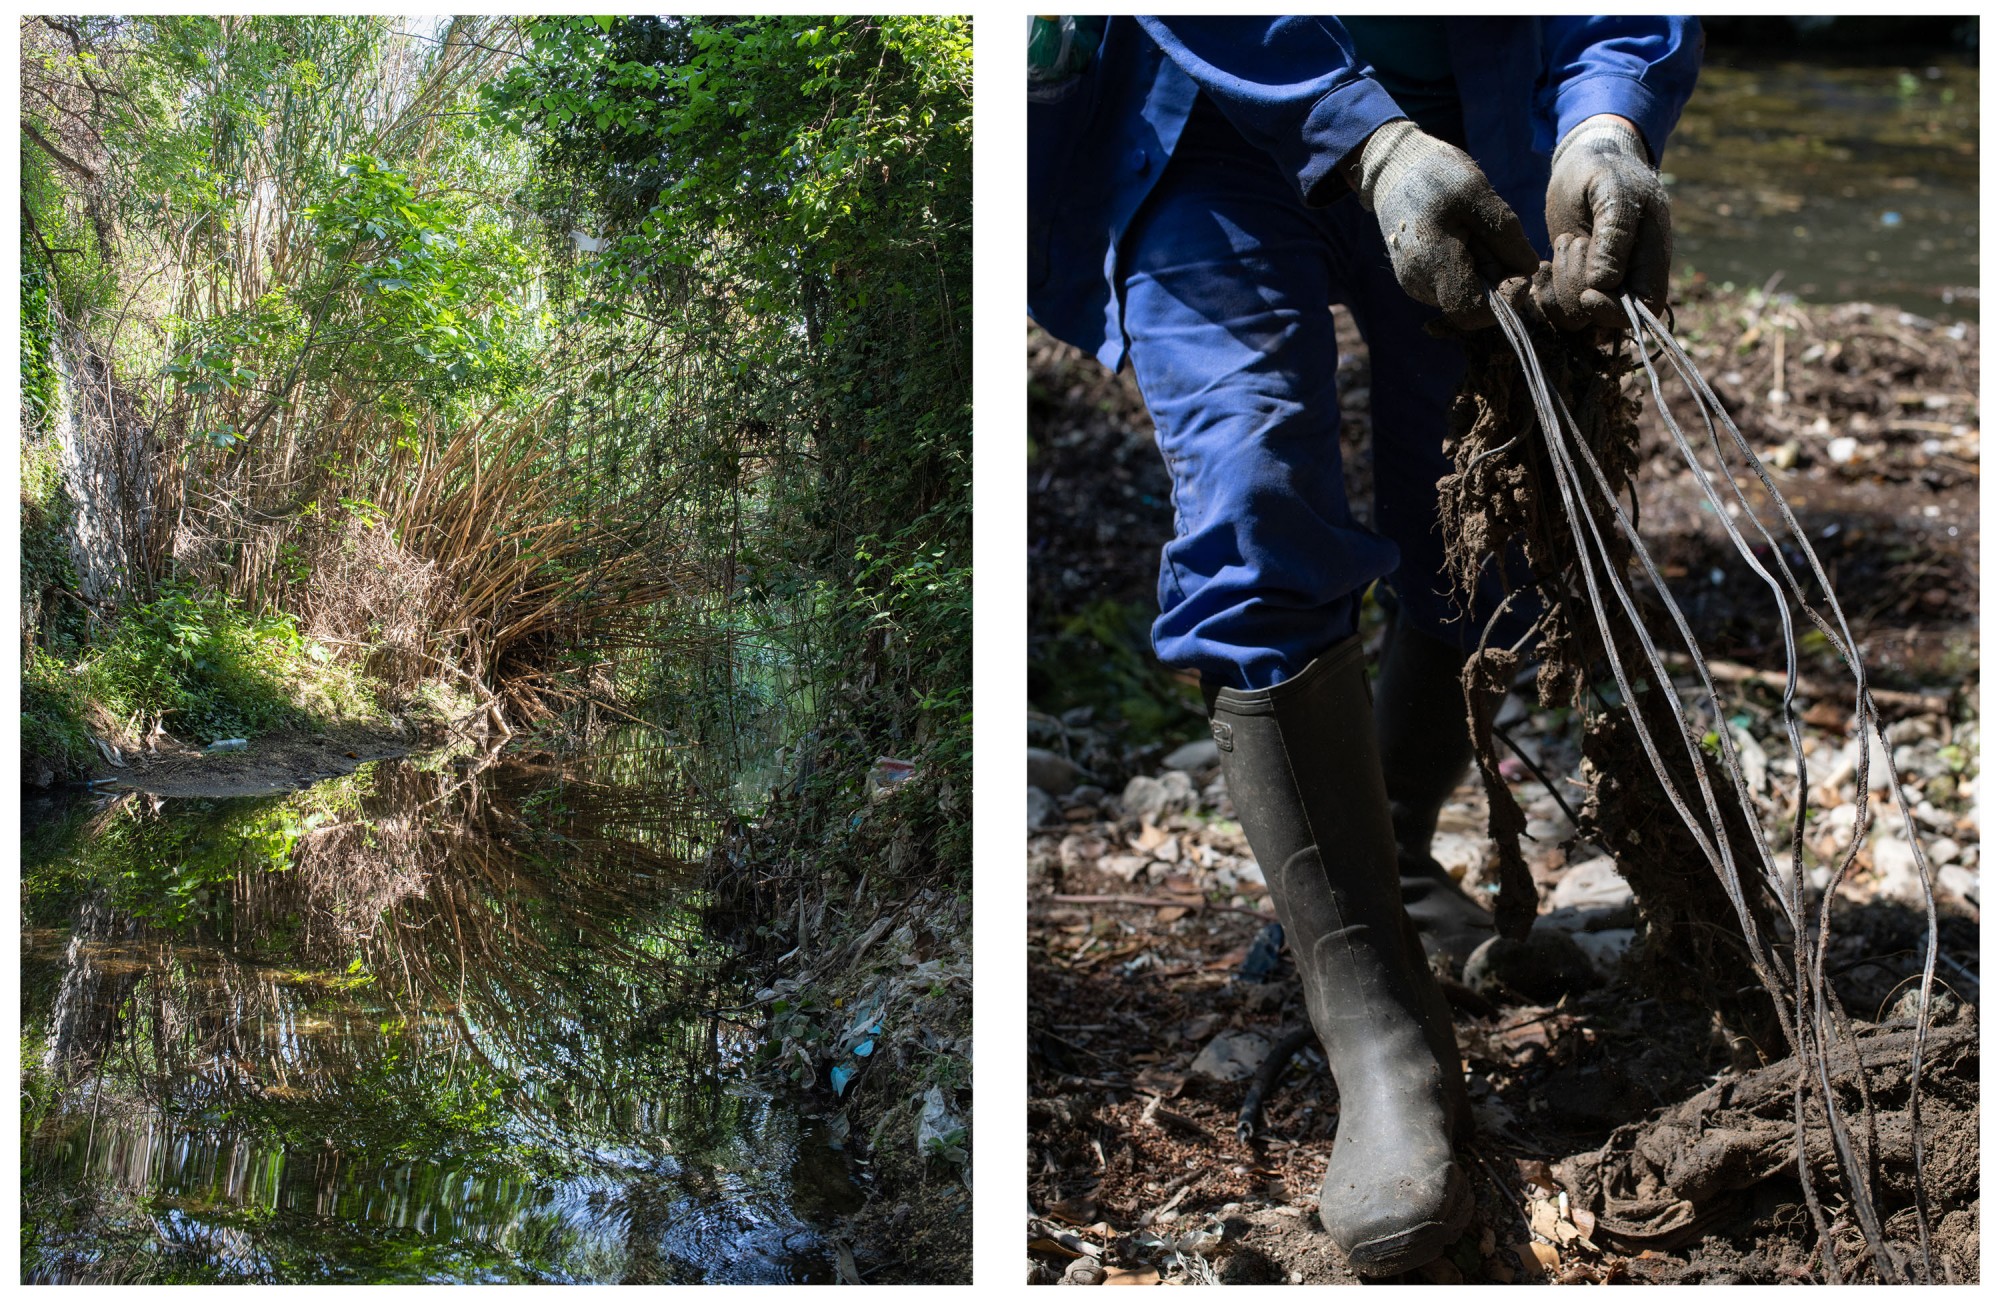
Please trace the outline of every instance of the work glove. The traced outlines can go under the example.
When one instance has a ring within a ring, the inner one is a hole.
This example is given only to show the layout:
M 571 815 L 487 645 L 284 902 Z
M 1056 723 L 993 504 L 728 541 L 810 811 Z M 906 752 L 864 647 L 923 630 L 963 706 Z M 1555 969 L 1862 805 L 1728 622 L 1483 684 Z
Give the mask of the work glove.
M 1360 148 L 1348 176 L 1364 208 L 1376 214 L 1399 286 L 1415 300 L 1442 309 L 1453 326 L 1476 328 L 1495 324 L 1486 293 L 1513 277 L 1532 277 L 1540 262 L 1515 213 L 1495 191 L 1473 159 L 1463 151 L 1420 130 L 1408 119 L 1397 119 L 1375 130 Z
M 1561 329 L 1578 330 L 1594 324 L 1622 331 L 1628 323 L 1618 297 L 1627 291 L 1657 313 L 1665 308 L 1672 248 L 1670 203 L 1638 131 L 1621 118 L 1599 114 L 1572 128 L 1556 148 L 1544 207 L 1552 243 L 1552 259 L 1545 275 L 1537 278 L 1533 294 L 1544 315 Z

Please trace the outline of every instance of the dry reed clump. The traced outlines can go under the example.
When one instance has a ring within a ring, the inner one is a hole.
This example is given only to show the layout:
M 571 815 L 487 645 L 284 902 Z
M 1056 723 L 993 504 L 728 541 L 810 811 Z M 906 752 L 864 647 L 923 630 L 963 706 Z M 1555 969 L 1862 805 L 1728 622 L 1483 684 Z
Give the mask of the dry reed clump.
M 385 523 L 352 512 L 340 525 L 324 532 L 309 561 L 311 578 L 301 593 L 304 630 L 317 640 L 358 653 L 362 666 L 395 700 L 405 697 L 436 672 L 431 640 L 446 598 L 436 564 L 408 550 Z
M 605 661 L 630 648 L 664 652 L 670 639 L 655 623 L 654 608 L 700 577 L 681 553 L 663 544 L 656 505 L 602 501 L 566 469 L 562 445 L 539 411 L 503 423 L 489 416 L 467 430 L 429 430 L 419 445 L 404 447 L 381 469 L 376 503 L 402 546 L 432 569 L 434 580 L 432 662 L 480 692 L 489 718 L 505 730 L 511 720 L 534 722 L 601 694 L 603 665 L 579 667 L 573 651 L 590 646 Z

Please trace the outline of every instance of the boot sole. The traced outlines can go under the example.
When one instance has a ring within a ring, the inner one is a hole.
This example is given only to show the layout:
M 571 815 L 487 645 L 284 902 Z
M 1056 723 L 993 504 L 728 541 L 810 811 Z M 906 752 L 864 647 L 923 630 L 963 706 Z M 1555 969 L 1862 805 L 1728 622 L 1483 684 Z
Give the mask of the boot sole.
M 1346 1251 L 1346 1262 L 1351 1271 L 1365 1278 L 1381 1278 L 1403 1273 L 1438 1259 L 1447 1247 L 1463 1233 L 1470 1221 L 1475 1204 L 1469 1181 L 1461 1169 L 1454 1165 L 1448 1182 L 1448 1199 L 1442 1216 L 1398 1233 L 1359 1244 Z

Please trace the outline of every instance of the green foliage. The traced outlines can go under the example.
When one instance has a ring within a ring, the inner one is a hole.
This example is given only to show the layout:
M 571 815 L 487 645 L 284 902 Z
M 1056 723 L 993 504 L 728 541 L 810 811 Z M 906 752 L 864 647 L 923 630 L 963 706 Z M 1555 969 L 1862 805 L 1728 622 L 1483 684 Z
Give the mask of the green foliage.
M 33 645 L 25 652 L 22 665 L 20 750 L 24 777 L 35 780 L 44 771 L 57 781 L 73 781 L 87 774 L 96 756 L 84 720 L 88 694 L 63 661 Z
M 23 219 L 22 223 L 23 329 L 24 368 L 29 341 L 29 313 L 33 311 L 39 338 L 37 350 L 45 360 L 53 338 L 53 312 L 75 322 L 110 304 L 116 292 L 116 269 L 102 242 L 88 202 L 63 184 L 62 174 L 47 154 L 24 137 L 21 154 Z M 40 379 L 39 365 L 33 373 Z
M 1030 664 L 1029 696 L 1039 707 L 1058 714 L 1075 708 L 1090 707 L 1099 720 L 1123 723 L 1129 740 L 1139 743 L 1156 741 L 1177 743 L 1201 732 L 1203 711 L 1198 691 L 1161 670 L 1148 639 L 1153 611 L 1150 604 L 1102 600 L 1091 603 L 1064 621 L 1054 634 L 1038 645 Z
M 247 737 L 285 726 L 315 726 L 330 718 L 367 715 L 374 703 L 363 683 L 350 672 L 318 656 L 287 613 L 250 614 L 231 596 L 169 585 L 154 602 L 129 610 L 108 644 L 90 661 L 84 677 L 90 692 L 115 714 L 148 728 L 155 720 L 184 739 L 203 744 L 230 737 Z
M 858 568 L 848 617 L 866 617 L 865 626 L 881 637 L 883 653 L 895 675 L 909 682 L 909 692 L 895 703 L 915 710 L 910 738 L 919 757 L 920 785 L 931 797 L 911 801 L 913 817 L 946 863 L 970 863 L 970 809 L 950 798 L 953 783 L 968 790 L 972 755 L 971 635 L 973 594 L 971 569 L 949 546 L 938 543 L 940 531 L 933 520 L 921 520 L 885 542 L 866 537 L 855 558 Z
M 922 860 L 968 870 L 970 611 L 970 23 L 962 17 L 833 18 L 538 19 L 527 24 L 531 50 L 487 95 L 496 120 L 527 130 L 542 143 L 536 202 L 556 248 L 602 247 L 556 262 L 550 295 L 574 313 L 564 337 L 603 362 L 605 379 L 565 410 L 602 464 L 679 467 L 666 507 L 687 546 L 729 577 L 726 601 L 690 603 L 681 616 L 738 646 L 782 646 L 808 708 L 791 735 L 821 734 L 814 771 L 798 782 L 799 817 L 831 836 L 847 824 L 862 796 L 860 773 L 882 752 L 915 759 L 928 793 L 882 811 L 916 831 Z M 734 692 L 738 666 L 727 658 L 706 684 Z M 658 491 L 645 473 L 628 477 L 638 490 Z
M 810 1089 L 817 1080 L 819 1056 L 828 1043 L 829 1033 L 820 1022 L 824 1009 L 812 991 L 805 989 L 796 980 L 784 979 L 757 995 L 760 1001 L 774 994 L 766 1003 L 769 1019 L 765 1036 L 754 1058 L 760 1066 L 777 1070 L 798 1087 Z
M 474 223 L 465 203 L 420 195 L 410 177 L 370 155 L 348 157 L 327 197 L 307 211 L 333 261 L 352 276 L 361 298 L 358 323 L 367 341 L 355 362 L 380 368 L 381 373 L 425 376 L 424 386 L 446 396 L 489 388 L 503 374 L 508 330 L 520 317 L 515 305 L 530 268 L 526 251 L 491 222 Z
M 31 425 L 40 426 L 51 417 L 56 407 L 59 381 L 53 357 L 54 321 L 50 308 L 51 276 L 39 263 L 25 227 L 21 238 L 20 303 L 20 363 L 23 418 Z

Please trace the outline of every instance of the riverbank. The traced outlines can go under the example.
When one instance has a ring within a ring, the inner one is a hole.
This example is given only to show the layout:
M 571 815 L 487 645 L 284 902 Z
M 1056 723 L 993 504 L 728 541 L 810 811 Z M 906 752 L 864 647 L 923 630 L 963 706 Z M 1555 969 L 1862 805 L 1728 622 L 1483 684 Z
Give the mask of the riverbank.
M 1051 1282 L 1074 1266 L 1085 1278 L 1168 1282 L 1353 1283 L 1316 1219 L 1319 1188 L 1340 1107 L 1323 1057 L 1311 1046 L 1277 1075 L 1257 1133 L 1245 1139 L 1237 1126 L 1250 1080 L 1304 1016 L 1289 959 L 1277 956 L 1271 898 L 1230 803 L 1212 740 L 1149 759 L 1127 780 L 1081 769 L 1064 756 L 1118 752 L 1104 730 L 1031 714 L 1029 742 L 1039 749 L 1026 845 L 1029 910 L 1029 1277 Z M 1589 959 L 1579 971 L 1517 989 L 1506 972 L 1468 971 L 1450 989 L 1476 1124 L 1462 1147 L 1479 1205 L 1466 1236 L 1420 1276 L 1424 1282 L 1787 1282 L 1814 1275 L 1811 1235 L 1786 1176 L 1791 1105 L 1749 1113 L 1757 1061 L 1694 1004 L 1664 996 L 1643 965 L 1634 895 L 1609 857 L 1579 835 L 1555 797 L 1517 759 L 1502 770 L 1527 817 L 1540 927 L 1568 934 Z M 1941 1021 L 1927 1056 L 1924 1105 L 1932 1246 L 1948 1281 L 1978 1278 L 1977 1167 L 1961 1158 L 1978 1123 L 1979 812 L 1972 796 L 1979 728 L 1972 698 L 1953 697 L 1949 715 L 1918 711 L 1890 728 L 1936 873 Z M 1906 995 L 1920 972 L 1924 901 L 1891 795 L 1869 796 L 1875 834 L 1838 896 L 1828 963 L 1840 1001 L 1867 1031 L 1908 1031 Z M 1705 1139 L 1761 1173 L 1729 1187 L 1657 1193 L 1643 1208 L 1631 1184 L 1585 1187 L 1592 1161 L 1706 1106 Z M 1805 724 L 1814 861 L 1836 861 L 1857 812 L 1850 789 L 1857 747 L 1835 728 Z M 1435 853 L 1477 895 L 1490 899 L 1486 796 L 1472 779 L 1446 803 Z M 1759 798 L 1776 837 L 1785 826 L 1784 739 L 1758 686 L 1745 684 L 1741 707 L 1754 715 Z M 1558 789 L 1574 789 L 1579 772 L 1578 740 L 1570 720 L 1532 714 L 1512 734 Z M 1906 1179 L 1885 1174 L 1897 1250 L 1916 1247 Z M 1897 1125 L 1907 1091 L 1882 1078 L 1875 1099 Z M 1884 1156 L 1906 1169 L 1906 1134 L 1903 1147 Z
M 874 1284 L 955 1284 L 971 1279 L 973 1156 L 972 896 L 969 864 L 958 869 L 926 845 L 921 827 L 967 811 L 949 781 L 920 768 L 900 780 L 797 782 L 771 797 L 761 815 L 733 822 L 710 850 L 707 873 L 718 894 L 712 917 L 737 946 L 762 1042 L 755 1059 L 763 1073 L 824 1109 L 828 1124 L 851 1159 L 866 1199 L 846 1224 L 857 1277 Z M 832 768 L 831 749 L 809 758 L 805 771 Z M 878 763 L 876 774 L 901 771 Z
M 1303 1018 L 1295 985 L 1267 938 L 1269 898 L 1223 787 L 1194 684 L 1159 669 L 1146 642 L 1159 541 L 1171 535 L 1170 486 L 1133 384 L 1030 330 L 1030 698 L 1027 844 L 1030 1005 L 1028 1273 L 1034 1281 L 1351 1282 L 1315 1220 L 1316 1196 L 1339 1107 L 1322 1059 L 1309 1050 L 1280 1075 L 1255 1138 L 1236 1135 L 1250 1075 Z M 1677 334 L 1768 468 L 1827 568 L 1864 657 L 1930 866 L 1939 914 L 1939 996 L 1923 1094 L 1932 1247 L 1943 1280 L 1976 1280 L 1978 1083 L 1979 869 L 1979 328 L 1861 302 L 1825 306 L 1688 279 L 1676 300 Z M 1595 962 L 1576 988 L 1461 990 L 1454 1019 L 1478 1122 L 1466 1149 L 1479 1207 L 1470 1230 L 1423 1281 L 1800 1281 L 1821 1269 L 1796 1183 L 1763 1175 L 1728 1192 L 1644 1183 L 1690 1232 L 1631 1244 L 1641 1212 L 1579 1176 L 1613 1140 L 1692 1146 L 1675 1125 L 1712 1102 L 1716 1142 L 1768 1170 L 1769 1134 L 1790 1139 L 1790 1116 L 1752 1100 L 1771 1079 L 1699 1008 L 1660 995 L 1627 960 L 1639 932 L 1633 894 L 1609 859 L 1584 842 L 1533 767 L 1559 791 L 1581 793 L 1575 718 L 1527 709 L 1506 725 L 1515 743 L 1500 768 L 1534 838 L 1524 846 L 1544 925 L 1566 924 Z M 1903 1044 L 1924 927 L 1924 895 L 1878 753 L 1866 794 L 1852 793 L 1858 759 L 1838 657 L 1810 639 L 1802 652 L 1801 724 L 1809 789 L 1807 848 L 1821 890 L 1867 805 L 1873 827 L 1851 875 L 1834 887 L 1834 991 L 1866 1032 Z M 1730 732 L 1763 762 L 1755 779 L 1759 813 L 1776 836 L 1794 809 L 1781 709 L 1785 657 L 1754 579 L 1744 580 L 1646 396 L 1637 524 L 1699 636 L 1728 704 Z M 1359 516 L 1368 518 L 1371 367 L 1349 316 L 1338 311 L 1344 470 Z M 1478 894 L 1491 882 L 1484 791 L 1470 782 L 1446 806 L 1436 854 Z M 1887 1236 L 1907 1256 L 1916 1239 L 1904 1128 L 1883 1151 Z M 1901 1125 L 1908 1084 L 1870 1069 L 1885 1125 Z M 1846 1213 L 1842 1265 L 1856 1264 L 1862 1233 Z M 1382 614 L 1370 601 L 1362 630 L 1378 636 Z M 1692 406 L 1669 392 L 1685 426 Z
M 365 763 L 407 755 L 442 736 L 437 726 L 390 721 L 336 724 L 319 731 L 283 729 L 249 738 L 241 749 L 213 752 L 166 738 L 151 748 L 121 753 L 120 765 L 102 763 L 90 774 L 91 787 L 132 790 L 159 796 L 221 798 L 259 796 L 300 790 L 322 780 L 351 773 Z

